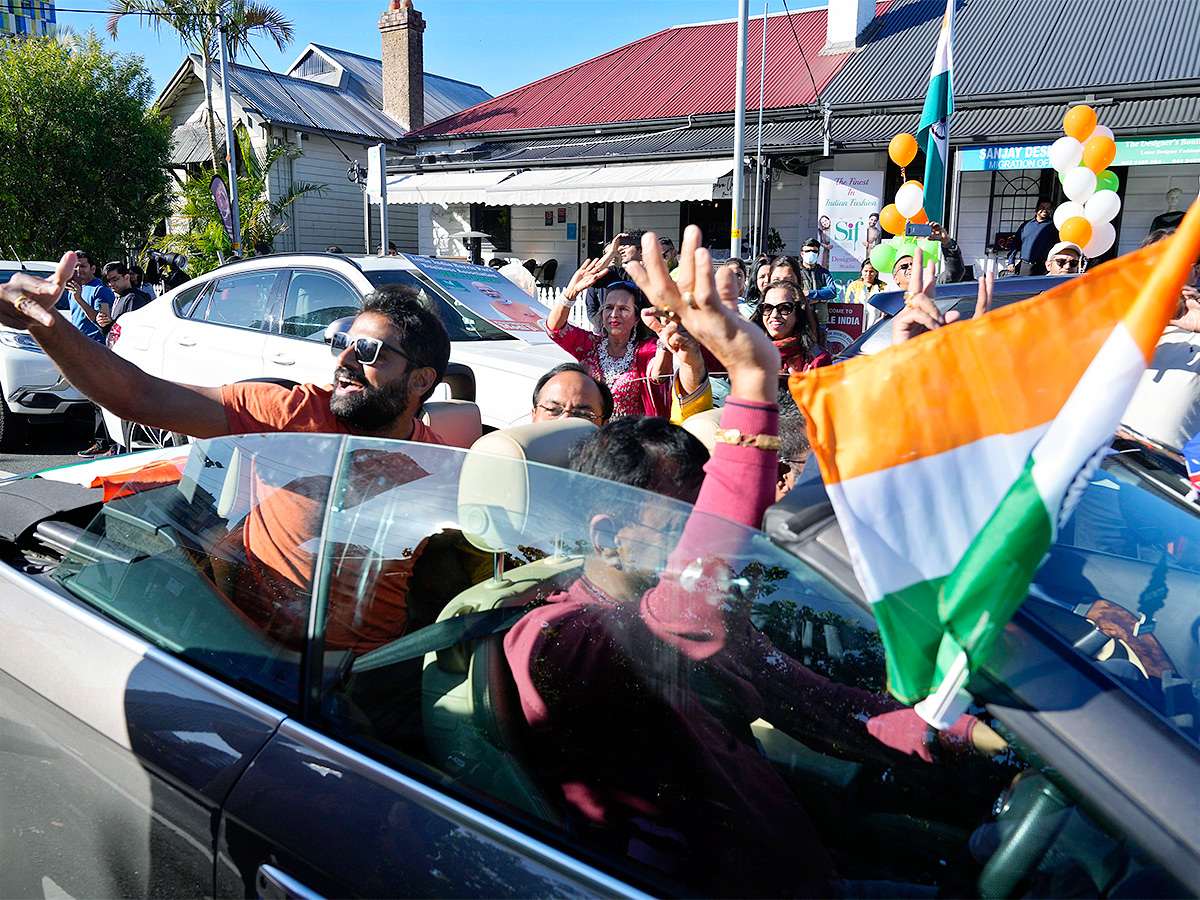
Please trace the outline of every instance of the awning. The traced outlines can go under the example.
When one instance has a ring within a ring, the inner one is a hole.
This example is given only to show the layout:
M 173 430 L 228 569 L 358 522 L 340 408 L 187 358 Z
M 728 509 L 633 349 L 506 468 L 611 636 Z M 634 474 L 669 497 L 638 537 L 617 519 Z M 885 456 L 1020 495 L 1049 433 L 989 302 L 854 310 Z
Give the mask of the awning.
M 511 174 L 511 171 L 493 170 L 480 172 L 462 171 L 442 171 L 404 174 L 388 176 L 388 204 L 449 203 L 487 203 L 486 190 Z M 372 192 L 372 197 L 378 202 L 378 192 Z
M 548 205 L 574 203 L 711 200 L 728 193 L 728 188 L 717 185 L 719 180 L 732 172 L 732 160 L 651 163 L 647 164 L 527 169 L 486 188 L 486 205 Z
M 212 163 L 212 149 L 208 129 L 204 123 L 194 122 L 182 125 L 175 129 L 172 135 L 170 162 L 173 167 L 184 167 L 193 163 Z M 216 126 L 217 151 L 219 159 L 224 159 L 226 151 L 224 125 L 217 121 Z

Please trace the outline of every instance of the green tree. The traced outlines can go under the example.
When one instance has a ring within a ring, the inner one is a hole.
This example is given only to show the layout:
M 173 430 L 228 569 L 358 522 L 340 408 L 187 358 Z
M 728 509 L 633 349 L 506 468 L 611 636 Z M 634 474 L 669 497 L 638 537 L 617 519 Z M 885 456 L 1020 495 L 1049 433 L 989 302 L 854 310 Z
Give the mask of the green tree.
M 252 248 L 259 242 L 269 243 L 287 227 L 281 215 L 295 200 L 304 195 L 323 191 L 326 186 L 304 182 L 294 182 L 286 192 L 274 199 L 270 197 L 268 178 L 271 168 L 282 158 L 296 158 L 302 154 L 299 150 L 276 145 L 257 153 L 244 126 L 239 126 L 235 134 L 241 164 L 238 179 L 238 189 L 243 248 Z M 197 276 L 219 265 L 218 250 L 227 257 L 232 251 L 232 243 L 224 227 L 210 189 L 212 173 L 205 171 L 189 177 L 182 188 L 182 201 L 174 214 L 174 221 L 183 220 L 187 229 L 156 239 L 152 244 L 157 248 L 181 253 L 188 257 L 188 273 Z
M 56 258 L 65 250 L 81 246 L 103 257 L 125 247 L 140 246 L 151 229 L 169 210 L 169 122 L 152 108 L 153 83 L 140 58 L 109 53 L 94 32 L 82 37 L 36 38 L 0 43 L 0 246 L 7 256 L 10 247 L 24 258 Z
M 202 59 L 204 71 L 204 88 L 210 146 L 214 169 L 220 170 L 221 162 L 218 156 L 212 93 L 212 74 L 214 62 L 219 62 L 219 13 L 225 14 L 227 47 L 231 63 L 255 35 L 266 35 L 282 50 L 292 40 L 293 24 L 273 7 L 250 0 L 110 0 L 107 31 L 115 40 L 121 18 L 126 15 L 135 15 L 147 21 L 158 31 L 166 27 L 176 32 L 183 47 L 195 51 Z

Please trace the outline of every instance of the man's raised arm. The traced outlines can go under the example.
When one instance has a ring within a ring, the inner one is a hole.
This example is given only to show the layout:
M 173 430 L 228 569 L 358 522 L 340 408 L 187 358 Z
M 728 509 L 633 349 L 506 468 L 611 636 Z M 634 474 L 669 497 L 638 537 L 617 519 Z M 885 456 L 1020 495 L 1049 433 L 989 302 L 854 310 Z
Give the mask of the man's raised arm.
M 16 273 L 0 290 L 0 323 L 18 328 L 26 328 L 71 384 L 91 400 L 123 419 L 145 425 L 200 437 L 210 437 L 229 433 L 220 387 L 203 387 L 179 384 L 150 375 L 131 363 L 119 357 L 104 345 L 86 336 L 53 309 L 75 265 L 76 257 L 73 252 L 64 255 L 52 277 L 43 278 L 24 272 Z

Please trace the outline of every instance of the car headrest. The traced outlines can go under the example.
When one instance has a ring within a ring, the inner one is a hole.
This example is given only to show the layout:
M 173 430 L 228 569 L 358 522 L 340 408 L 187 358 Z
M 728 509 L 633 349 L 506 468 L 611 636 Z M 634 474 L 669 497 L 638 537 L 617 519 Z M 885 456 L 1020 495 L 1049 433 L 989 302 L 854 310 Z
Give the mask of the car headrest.
M 701 441 L 711 454 L 715 448 L 716 436 L 721 414 L 721 409 L 715 408 L 692 415 L 682 422 L 682 427 Z
M 470 448 L 482 435 L 481 413 L 476 403 L 464 400 L 451 400 L 427 401 L 423 406 L 422 421 L 441 437 L 448 445 L 463 448 Z
M 553 500 L 554 485 L 547 484 L 538 490 L 538 483 L 552 480 L 550 475 L 530 462 L 563 468 L 569 460 L 569 447 L 596 429 L 592 423 L 576 418 L 542 423 L 532 423 L 490 433 L 477 440 L 464 460 L 460 475 L 458 502 L 458 518 L 465 535 L 474 546 L 489 552 L 500 552 L 535 543 L 539 539 L 551 539 L 561 531 L 563 523 L 546 513 L 551 504 L 542 502 L 537 511 L 531 509 L 531 499 Z

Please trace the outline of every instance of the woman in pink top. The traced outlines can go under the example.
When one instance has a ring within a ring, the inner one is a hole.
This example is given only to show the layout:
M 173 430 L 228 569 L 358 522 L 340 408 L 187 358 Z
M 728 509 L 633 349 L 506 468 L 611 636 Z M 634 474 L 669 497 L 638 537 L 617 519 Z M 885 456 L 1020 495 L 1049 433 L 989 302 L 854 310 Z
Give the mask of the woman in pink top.
M 641 318 L 642 296 L 637 286 L 627 282 L 616 282 L 607 288 L 600 312 L 599 333 L 587 332 L 568 323 L 569 310 L 579 295 L 606 271 L 606 267 L 596 267 L 596 261 L 588 261 L 576 272 L 546 320 L 546 328 L 552 339 L 582 363 L 592 377 L 608 386 L 614 397 L 614 418 L 631 415 L 669 415 L 669 386 L 672 369 L 671 355 Z

